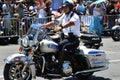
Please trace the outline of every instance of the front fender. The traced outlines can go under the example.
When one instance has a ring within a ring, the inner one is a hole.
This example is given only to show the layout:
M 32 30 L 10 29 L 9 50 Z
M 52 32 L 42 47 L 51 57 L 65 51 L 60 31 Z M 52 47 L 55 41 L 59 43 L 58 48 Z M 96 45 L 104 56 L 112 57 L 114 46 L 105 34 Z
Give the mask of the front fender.
M 5 63 L 20 62 L 24 62 L 28 59 L 27 58 L 24 54 L 15 53 L 17 54 L 13 54 L 4 59 Z
M 120 29 L 120 26 L 114 26 L 113 25 L 112 30 Z

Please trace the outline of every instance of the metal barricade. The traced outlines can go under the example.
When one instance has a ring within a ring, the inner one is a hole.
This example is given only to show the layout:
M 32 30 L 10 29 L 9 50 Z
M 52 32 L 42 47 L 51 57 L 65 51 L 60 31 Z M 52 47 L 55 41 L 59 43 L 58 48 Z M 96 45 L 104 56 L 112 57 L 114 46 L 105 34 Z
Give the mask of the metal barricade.
M 1 18 L 0 21 L 0 44 L 6 44 L 13 43 L 17 43 L 17 40 L 19 36 L 19 30 L 20 24 L 20 20 L 15 18 Z
M 52 19 L 51 15 L 50 17 L 46 17 L 40 18 L 29 17 L 21 19 L 17 18 L 0 18 L 0 44 L 5 43 L 3 44 L 13 43 L 17 43 L 18 38 L 22 35 L 25 35 L 30 27 L 30 26 L 34 21 L 35 20 L 39 21 L 37 22 L 41 24 L 48 22 Z
M 5 18 L 1 19 L 0 23 L 1 22 L 0 26 L 0 30 L 2 33 L 0 36 L 8 36 L 15 35 L 19 35 L 19 32 L 20 20 L 15 18 Z
M 46 17 L 38 18 L 34 17 L 30 17 L 22 19 L 21 19 L 20 23 L 21 21 L 19 31 L 20 32 L 19 35 L 22 34 L 20 35 L 25 35 L 30 27 L 31 24 L 35 22 L 33 21 L 36 21 L 36 23 L 43 24 L 52 20 L 54 16 L 50 16 Z

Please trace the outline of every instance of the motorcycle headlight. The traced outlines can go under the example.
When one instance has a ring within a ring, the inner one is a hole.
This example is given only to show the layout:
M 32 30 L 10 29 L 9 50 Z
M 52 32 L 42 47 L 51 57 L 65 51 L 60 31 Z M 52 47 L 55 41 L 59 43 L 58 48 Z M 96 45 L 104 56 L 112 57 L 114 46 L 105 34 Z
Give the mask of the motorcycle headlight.
M 29 45 L 29 40 L 27 36 L 23 38 L 22 40 L 22 44 L 25 48 L 26 47 Z
M 29 46 L 35 45 L 34 44 L 33 40 L 30 40 L 29 42 Z

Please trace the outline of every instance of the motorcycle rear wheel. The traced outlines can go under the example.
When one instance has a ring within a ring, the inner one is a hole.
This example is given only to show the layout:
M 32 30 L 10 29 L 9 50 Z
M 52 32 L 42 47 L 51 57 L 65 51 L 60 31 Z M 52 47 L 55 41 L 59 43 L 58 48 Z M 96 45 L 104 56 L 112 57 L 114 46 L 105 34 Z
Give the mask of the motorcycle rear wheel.
M 76 71 L 82 71 L 90 69 L 90 67 L 87 62 L 87 59 L 83 56 L 79 57 L 81 56 L 78 56 L 78 62 L 80 63 L 79 66 L 79 70 Z M 88 72 L 86 73 L 80 73 L 76 75 L 77 78 L 81 80 L 81 79 L 85 80 L 89 78 L 89 77 L 93 75 L 94 72 Z M 80 58 L 80 59 L 79 60 L 79 58 Z
M 120 41 L 120 30 L 117 29 L 113 31 L 112 34 L 112 39 L 115 41 Z
M 22 71 L 24 64 L 20 63 L 20 64 L 11 63 L 9 64 L 5 64 L 3 75 L 4 75 L 4 80 L 31 80 L 32 76 L 30 72 L 30 70 L 28 67 L 23 73 L 22 75 Z

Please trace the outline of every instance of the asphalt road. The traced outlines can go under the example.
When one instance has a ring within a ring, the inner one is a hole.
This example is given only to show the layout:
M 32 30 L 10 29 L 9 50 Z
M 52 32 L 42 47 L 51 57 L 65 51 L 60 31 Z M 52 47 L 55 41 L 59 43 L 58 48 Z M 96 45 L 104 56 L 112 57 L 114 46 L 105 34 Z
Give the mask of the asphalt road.
M 109 69 L 107 70 L 96 72 L 95 72 L 93 76 L 92 76 L 87 80 L 120 80 L 120 67 L 119 69 L 120 63 L 120 42 L 115 42 L 109 37 L 107 38 L 102 38 L 103 46 L 104 47 L 99 48 L 105 51 L 107 55 L 107 59 L 108 58 L 110 63 L 109 65 Z M 5 80 L 3 79 L 3 75 L 4 63 L 5 65 L 4 61 L 4 58 L 7 57 L 7 56 L 12 54 L 18 52 L 19 46 L 20 45 L 16 45 L 10 44 L 8 45 L 0 46 L 0 63 L 1 61 L 0 66 L 0 80 Z M 64 80 L 62 79 L 69 80 L 78 80 L 78 79 L 71 77 L 67 78 L 57 79 L 52 79 L 55 80 Z M 39 80 L 46 80 L 48 79 L 38 78 L 36 79 Z

